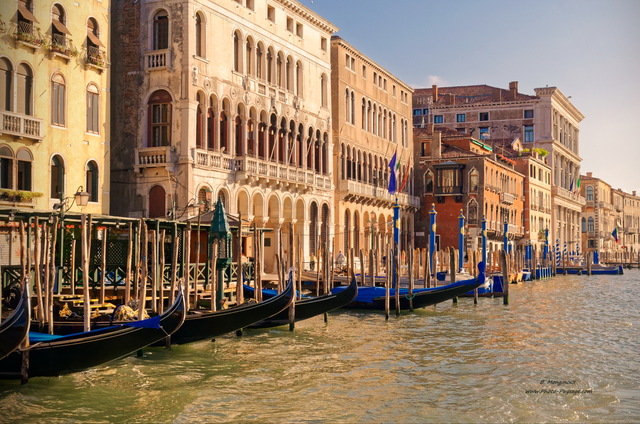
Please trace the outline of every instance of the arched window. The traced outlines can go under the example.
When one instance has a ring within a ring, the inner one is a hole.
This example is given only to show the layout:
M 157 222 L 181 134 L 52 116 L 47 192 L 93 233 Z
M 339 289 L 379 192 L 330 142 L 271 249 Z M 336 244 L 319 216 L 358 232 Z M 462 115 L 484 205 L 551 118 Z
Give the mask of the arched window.
M 162 186 L 156 185 L 150 189 L 149 194 L 149 201 L 148 218 L 155 218 L 164 217 L 166 214 L 166 195 L 165 190 Z
M 274 56 L 273 51 L 270 47 L 267 51 L 266 64 L 266 77 L 267 81 L 271 84 L 275 84 L 274 71 Z
M 256 77 L 259 79 L 264 79 L 264 50 L 263 46 L 259 43 L 257 46 L 256 51 Z
M 278 52 L 276 59 L 276 84 L 281 88 L 285 88 L 284 85 L 284 60 L 282 52 Z
M 233 47 L 234 61 L 233 60 L 234 71 L 238 72 L 242 72 L 242 48 L 241 50 L 242 42 L 242 38 L 238 31 L 235 31 L 233 37 L 234 43 Z
M 168 49 L 169 31 L 169 24 L 168 13 L 164 10 L 160 10 L 155 14 L 153 23 L 152 46 L 152 50 L 161 50 Z
M 366 124 L 367 120 L 366 115 L 366 102 L 364 97 L 363 96 L 362 101 L 361 115 L 362 121 L 362 129 L 365 130 L 366 130 Z
M 13 110 L 13 85 L 12 72 L 13 68 L 11 62 L 4 58 L 0 58 L 0 110 L 10 111 Z
M 202 92 L 198 92 L 196 96 L 198 105 L 196 111 L 196 148 L 203 148 L 204 146 L 204 96 Z
M 345 96 L 345 121 L 350 122 L 351 111 L 350 109 L 351 105 L 350 98 L 350 93 L 349 89 L 346 89 Z
M 355 96 L 353 91 L 351 91 L 350 96 L 350 109 L 351 113 L 350 120 L 351 124 L 355 125 Z
M 228 128 L 228 119 L 226 107 L 220 114 L 220 135 L 219 139 L 220 147 L 221 152 L 229 153 L 228 148 L 229 141 L 228 138 L 229 133 Z
M 584 233 L 587 231 L 586 219 L 583 216 L 581 219 L 581 232 Z
M 97 21 L 93 18 L 89 18 L 87 21 L 87 37 L 86 41 L 87 51 L 87 62 L 99 65 L 103 63 L 100 47 L 105 47 L 99 38 L 99 31 Z
M 166 90 L 156 90 L 151 96 L 148 102 L 148 120 L 149 132 L 148 136 L 147 147 L 152 147 L 169 146 L 171 143 L 171 120 L 172 108 L 171 104 L 172 100 L 171 96 Z
M 467 222 L 470 224 L 477 224 L 478 218 L 478 204 L 475 199 L 471 199 L 468 204 L 467 207 Z
M 200 12 L 197 12 L 195 19 L 195 55 L 199 57 L 205 57 L 204 51 L 205 41 L 206 40 L 203 27 L 203 21 L 202 16 Z
M 65 168 L 64 163 L 61 156 L 57 155 L 52 157 L 50 168 L 51 177 L 50 178 L 51 183 L 50 188 L 50 197 L 53 199 L 59 199 L 63 197 L 64 193 Z
M 18 150 L 17 157 L 18 168 L 17 171 L 17 190 L 32 191 L 32 166 L 33 158 L 29 150 L 25 149 Z
M 12 189 L 13 159 L 14 161 L 13 154 L 10 148 L 6 146 L 2 146 L 0 149 L 0 188 L 5 189 Z
M 253 41 L 251 37 L 248 37 L 246 43 L 246 50 L 245 59 L 246 71 L 249 76 L 254 76 L 253 55 Z
M 240 114 L 238 114 L 235 119 L 234 124 L 235 122 L 235 154 L 239 156 L 244 156 L 245 152 L 244 151 L 244 147 L 243 140 L 244 142 L 243 125 L 242 120 Z
M 94 161 L 89 161 L 86 166 L 85 172 L 86 176 L 86 183 L 85 188 L 89 195 L 89 201 L 94 202 L 98 202 L 99 185 L 98 184 L 98 164 Z
M 593 186 L 587 186 L 585 190 L 586 190 L 586 201 L 594 201 L 594 190 Z
M 67 35 L 71 35 L 69 31 L 65 25 L 66 23 L 66 17 L 65 12 L 62 6 L 58 4 L 54 4 L 51 9 L 52 15 L 52 24 L 51 31 L 52 35 L 51 38 L 52 48 L 63 49 L 67 49 Z
M 431 170 L 427 170 L 425 174 L 425 184 L 424 182 L 425 193 L 433 193 L 434 182 L 433 181 L 433 173 Z
M 589 217 L 587 223 L 587 231 L 592 232 L 596 231 L 595 230 L 594 219 L 593 217 Z
M 51 82 L 52 86 L 51 92 L 52 96 L 51 121 L 52 125 L 65 126 L 66 121 L 65 116 L 66 94 L 66 87 L 64 77 L 60 74 L 55 74 L 53 77 Z
M 202 187 L 198 192 L 197 198 L 198 202 L 198 206 L 199 205 L 202 212 L 208 212 L 211 208 L 211 201 L 210 197 L 211 195 L 211 191 L 206 188 Z
M 100 120 L 100 113 L 99 90 L 94 84 L 90 84 L 87 88 L 86 99 L 86 132 L 92 133 L 99 134 Z
M 33 75 L 31 69 L 25 64 L 20 64 L 17 68 L 17 112 L 27 115 L 33 115 L 34 111 L 33 102 Z
M 296 94 L 298 97 L 302 97 L 303 93 L 303 72 L 302 65 L 300 61 L 299 61 L 297 62 L 296 63 Z
M 294 82 L 293 84 L 294 79 L 293 60 L 291 56 L 288 56 L 286 60 L 285 77 L 285 81 L 286 87 L 285 87 L 288 91 L 293 92 L 294 90 Z
M 207 110 L 207 132 L 208 130 L 207 139 L 207 149 L 212 151 L 215 147 L 216 129 L 216 113 L 215 109 L 216 101 L 213 95 L 210 99 L 209 106 Z
M 473 167 L 469 173 L 469 191 L 472 192 L 477 192 L 478 188 L 479 179 L 479 175 L 478 171 L 474 168 Z
M 327 107 L 328 105 L 327 84 L 327 78 L 326 74 L 322 73 L 320 80 L 321 98 L 321 106 L 323 107 Z

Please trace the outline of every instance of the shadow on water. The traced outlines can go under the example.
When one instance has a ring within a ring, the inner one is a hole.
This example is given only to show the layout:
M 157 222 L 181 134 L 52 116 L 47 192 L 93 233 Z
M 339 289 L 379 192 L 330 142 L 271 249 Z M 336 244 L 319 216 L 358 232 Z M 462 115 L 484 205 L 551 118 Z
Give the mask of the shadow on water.
M 511 286 L 510 305 L 504 306 L 501 299 L 483 299 L 475 306 L 472 299 L 460 299 L 457 305 L 448 302 L 385 320 L 384 314 L 341 310 L 330 314 L 328 324 L 320 316 L 297 324 L 295 332 L 289 332 L 287 327 L 246 331 L 242 337 L 227 335 L 218 339 L 164 349 L 148 349 L 143 357 L 131 357 L 81 373 L 55 378 L 34 378 L 25 387 L 13 382 L 0 382 L 0 422 L 166 423 L 233 422 L 582 422 L 632 422 L 640 417 L 640 374 L 636 352 L 640 352 L 640 313 L 636 303 L 640 295 L 640 271 L 628 271 L 624 276 L 561 276 L 550 280 Z

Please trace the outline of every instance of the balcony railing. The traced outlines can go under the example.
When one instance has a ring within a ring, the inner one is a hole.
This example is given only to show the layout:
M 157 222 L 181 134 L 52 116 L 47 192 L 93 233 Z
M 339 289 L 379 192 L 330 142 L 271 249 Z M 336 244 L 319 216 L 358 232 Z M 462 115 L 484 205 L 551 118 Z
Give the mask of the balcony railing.
M 136 169 L 169 166 L 171 163 L 171 146 L 162 146 L 160 147 L 150 147 L 137 149 L 137 160 Z
M 169 68 L 171 64 L 170 61 L 171 59 L 170 50 L 167 49 L 163 50 L 157 50 L 145 53 L 145 70 L 161 70 Z
M 561 197 L 572 201 L 578 204 L 578 205 L 585 206 L 586 202 L 585 198 L 576 193 L 572 192 L 571 191 L 558 186 L 552 186 L 552 195 Z
M 23 43 L 33 48 L 37 48 L 43 45 L 44 41 L 42 37 L 38 34 L 32 22 L 24 21 L 18 21 L 16 27 L 14 34 L 14 37 L 18 42 Z
M 77 56 L 78 52 L 70 39 L 66 35 L 62 34 L 51 34 L 51 42 L 49 46 L 49 50 L 55 55 L 59 55 L 68 60 L 72 57 Z
M 504 192 L 502 193 L 500 193 L 500 200 L 502 203 L 509 204 L 513 204 L 515 199 L 518 197 L 513 194 Z
M 102 69 L 106 68 L 107 63 L 106 62 L 106 54 L 97 47 L 93 46 L 87 46 L 86 55 L 86 64 L 97 68 Z
M 5 111 L 0 111 L 0 133 L 10 134 L 22 138 L 28 138 L 39 141 L 43 140 L 43 120 L 41 119 L 26 115 Z
M 387 187 L 376 186 L 371 184 L 350 180 L 342 180 L 340 183 L 338 188 L 342 195 L 347 195 L 363 197 L 369 199 L 382 201 L 388 203 L 394 203 L 397 197 L 399 204 L 404 205 L 412 206 L 417 208 L 420 207 L 420 198 L 406 193 L 402 193 L 390 194 Z

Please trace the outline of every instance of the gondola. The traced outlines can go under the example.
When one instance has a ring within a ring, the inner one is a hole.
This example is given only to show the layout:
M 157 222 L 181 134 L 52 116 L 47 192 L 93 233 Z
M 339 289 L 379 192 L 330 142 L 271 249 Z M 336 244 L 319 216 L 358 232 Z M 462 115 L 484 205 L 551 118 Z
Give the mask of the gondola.
M 358 290 L 355 277 L 353 277 L 350 283 L 345 289 L 337 293 L 329 293 L 325 295 L 317 297 L 304 297 L 300 300 L 295 300 L 294 313 L 294 321 L 297 322 L 343 307 L 352 301 L 356 297 Z M 289 324 L 289 310 L 288 308 L 269 318 L 250 325 L 248 328 L 269 328 Z M 245 286 L 245 293 L 252 296 L 255 291 L 254 287 Z
M 127 356 L 172 334 L 181 326 L 185 318 L 185 301 L 181 292 L 171 307 L 161 315 L 145 320 L 131 322 L 90 331 L 62 336 L 51 335 L 40 333 L 29 333 L 29 345 L 26 349 L 15 351 L 0 361 L 0 378 L 11 379 L 24 377 L 21 373 L 21 367 L 24 359 L 27 366 L 27 377 L 46 376 L 55 376 L 84 370 L 120 358 Z
M 256 322 L 264 320 L 286 309 L 293 300 L 293 285 L 291 280 L 285 290 L 277 296 L 258 303 L 247 303 L 227 309 L 215 311 L 200 312 L 196 310 L 188 313 L 182 327 L 171 336 L 171 344 L 182 344 L 212 338 L 231 332 L 239 330 Z
M 19 302 L 11 313 L 0 325 L 0 359 L 5 357 L 18 348 L 27 335 L 30 327 L 30 302 L 28 286 L 26 283 L 22 289 Z
M 409 295 L 409 290 L 400 288 L 400 306 L 401 310 L 408 310 L 411 306 L 415 309 L 433 305 L 461 295 L 482 285 L 485 281 L 484 267 L 483 264 L 478 264 L 479 274 L 476 278 L 474 278 L 439 287 L 414 289 L 412 298 Z M 357 296 L 354 300 L 345 306 L 345 308 L 354 309 L 362 309 L 385 310 L 385 287 L 359 287 Z M 395 310 L 395 288 L 390 289 L 390 309 Z M 347 288 L 343 286 L 333 288 L 332 292 L 336 293 Z

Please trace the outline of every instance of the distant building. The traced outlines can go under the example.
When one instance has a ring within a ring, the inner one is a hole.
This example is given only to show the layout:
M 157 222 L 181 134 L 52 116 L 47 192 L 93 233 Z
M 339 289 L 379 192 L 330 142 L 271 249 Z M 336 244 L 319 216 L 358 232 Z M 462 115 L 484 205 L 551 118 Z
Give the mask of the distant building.
M 415 142 L 421 144 L 416 192 L 423 193 L 423 201 L 416 224 L 416 232 L 421 235 L 418 239 L 418 247 L 428 247 L 429 225 L 429 215 L 433 204 L 437 213 L 436 220 L 436 242 L 438 248 L 458 247 L 458 218 L 462 212 L 465 218 L 466 249 L 479 249 L 481 245 L 481 222 L 485 216 L 489 251 L 503 249 L 504 239 L 504 223 L 507 222 L 507 237 L 511 245 L 518 245 L 525 236 L 524 217 L 524 176 L 516 170 L 516 162 L 501 153 L 496 153 L 491 146 L 468 135 L 444 128 L 434 128 L 431 123 L 424 128 L 414 128 Z
M 3 46 L 0 52 L 0 207 L 52 211 L 56 210 L 103 214 L 108 213 L 110 200 L 109 175 L 109 71 L 108 60 L 110 19 L 109 14 L 110 1 L 95 2 L 63 0 L 52 2 L 20 0 L 0 2 L 0 36 Z M 74 194 L 78 192 L 88 192 L 88 205 L 82 206 L 76 204 Z
M 334 220 L 332 213 L 333 198 L 329 38 L 338 29 L 299 2 L 287 0 L 256 0 L 201 2 L 193 0 L 140 1 L 136 2 L 115 2 L 114 7 L 114 52 L 121 60 L 114 71 L 113 138 L 112 171 L 113 189 L 119 193 L 112 201 L 112 211 L 120 215 L 186 219 L 211 208 L 215 199 L 221 197 L 229 214 L 241 213 L 247 222 L 276 230 L 266 235 L 264 251 L 268 272 L 275 256 L 279 228 L 288 233 L 291 225 L 305 257 L 317 252 L 322 242 L 329 243 Z
M 508 90 L 484 85 L 449 87 L 433 86 L 427 89 L 416 89 L 413 96 L 414 126 L 420 128 L 430 123 L 467 134 L 489 145 L 495 140 L 520 138 L 525 149 L 544 148 L 549 154 L 546 160 L 551 169 L 551 215 L 550 240 L 573 245 L 580 241 L 580 217 L 585 201 L 578 193 L 577 182 L 580 174 L 579 137 L 579 124 L 584 117 L 556 87 L 537 88 L 534 95 L 526 95 L 518 92 L 518 82 L 510 82 Z
M 413 129 L 411 125 L 411 88 L 342 39 L 334 35 L 331 41 L 332 71 L 332 114 L 333 136 L 335 201 L 336 249 L 346 251 L 353 246 L 355 251 L 372 249 L 383 251 L 393 240 L 393 206 L 397 197 L 400 208 L 401 250 L 407 250 L 411 241 L 414 213 L 419 205 L 419 198 L 413 195 Z M 388 192 L 390 171 L 389 162 L 395 153 L 400 166 L 397 183 L 398 193 L 393 195 Z

